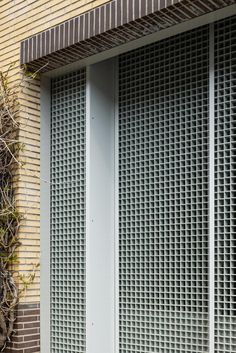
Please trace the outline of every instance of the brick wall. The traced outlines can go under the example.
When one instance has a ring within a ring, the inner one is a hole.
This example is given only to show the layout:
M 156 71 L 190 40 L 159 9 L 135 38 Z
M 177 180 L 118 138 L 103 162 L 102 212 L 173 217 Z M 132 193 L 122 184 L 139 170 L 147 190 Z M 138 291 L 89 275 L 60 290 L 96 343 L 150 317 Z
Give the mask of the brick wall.
M 12 338 L 12 342 L 8 344 L 6 350 L 5 348 L 5 353 L 34 353 L 40 351 L 40 311 L 39 304 L 33 303 L 35 304 L 19 304 L 17 311 L 17 319 L 15 323 L 14 330 L 15 328 L 15 333 Z
M 31 270 L 33 265 L 39 261 L 40 247 L 39 249 L 40 240 L 39 236 L 40 230 L 39 226 L 40 194 L 39 190 L 40 184 L 39 174 L 40 170 L 40 81 L 36 81 L 29 83 L 24 83 L 24 88 L 20 95 L 21 109 L 21 115 L 20 119 L 21 125 L 20 136 L 20 140 L 25 146 L 23 155 L 20 157 L 25 164 L 23 169 L 19 170 L 16 175 L 16 202 L 25 219 L 20 230 L 20 235 L 22 246 L 19 253 L 20 269 L 22 272 Z M 8 69 L 10 64 L 14 62 L 14 66 L 10 71 L 9 83 L 16 83 L 20 80 L 19 71 L 20 47 L 20 41 L 30 36 L 40 32 L 101 4 L 110 0 L 0 0 L 0 71 L 4 71 Z M 38 272 L 34 284 L 29 288 L 23 302 L 39 302 L 39 272 Z
M 19 140 L 25 145 L 21 160 L 25 163 L 24 168 L 18 170 L 15 176 L 16 203 L 20 211 L 25 217 L 19 231 L 20 240 L 22 244 L 19 250 L 19 270 L 23 273 L 31 271 L 40 260 L 40 81 L 24 82 L 23 89 L 19 95 L 21 107 Z M 19 69 L 20 47 L 20 42 L 26 38 L 47 29 L 104 3 L 110 0 L 0 0 L 0 71 L 6 71 L 12 63 L 16 63 L 9 72 L 9 84 L 17 84 L 20 79 Z M 39 319 L 40 283 L 40 271 L 37 269 L 35 280 L 20 303 L 17 313 L 18 317 L 15 325 L 16 333 L 12 342 L 4 352 L 11 353 L 28 353 L 39 352 Z

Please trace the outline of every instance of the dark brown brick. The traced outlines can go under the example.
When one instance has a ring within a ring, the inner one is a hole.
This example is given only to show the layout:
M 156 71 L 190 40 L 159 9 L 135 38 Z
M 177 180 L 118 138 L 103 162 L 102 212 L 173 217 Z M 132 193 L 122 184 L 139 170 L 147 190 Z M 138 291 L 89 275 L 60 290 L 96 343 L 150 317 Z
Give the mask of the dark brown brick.
M 32 316 L 22 316 L 18 318 L 17 317 L 17 322 L 33 322 L 38 321 L 38 316 L 34 316 L 36 315 Z
M 16 334 L 12 337 L 12 342 L 22 342 L 24 339 L 24 337 L 18 335 L 18 333 Z
M 22 349 L 31 348 L 39 346 L 39 341 L 38 339 L 36 340 L 27 341 L 17 342 L 19 343 L 15 342 L 12 342 L 9 346 L 12 350 L 13 353 L 16 349 Z
M 24 326 L 25 329 L 30 328 L 40 327 L 40 322 L 33 322 L 31 323 L 25 323 Z
M 22 309 L 27 310 L 36 308 L 40 308 L 40 304 L 39 303 L 23 304 L 24 303 L 18 305 L 18 309 Z
M 17 317 L 20 317 L 24 315 L 24 310 L 18 310 L 17 313 Z
M 39 353 L 40 351 L 40 347 L 38 346 L 39 347 L 29 348 L 24 350 L 24 353 Z M 16 353 L 18 353 L 17 351 Z
M 17 318 L 14 327 L 15 332 L 12 338 L 12 342 L 8 342 L 7 346 L 4 352 L 7 353 L 40 353 L 40 307 L 38 303 L 34 303 L 32 304 L 20 304 L 16 311 Z
M 25 310 L 23 311 L 24 315 L 25 316 L 38 315 L 39 314 L 39 310 L 37 309 L 31 309 L 29 310 Z
M 25 336 L 24 339 L 24 341 L 28 341 L 39 340 L 40 339 L 40 335 L 39 334 L 35 334 L 33 335 Z
M 55 69 L 64 65 L 92 55 L 93 51 L 86 50 L 87 54 L 83 54 L 85 50 L 90 42 L 94 48 L 95 39 L 101 32 L 112 31 L 115 40 L 116 38 L 115 30 L 123 36 L 123 32 L 129 28 L 130 22 L 135 21 L 137 22 L 132 24 L 132 33 L 134 33 L 134 40 L 143 37 L 145 28 L 138 25 L 139 21 L 145 18 L 144 26 L 147 26 L 146 30 L 150 30 L 149 26 L 150 18 L 148 15 L 157 15 L 158 11 L 160 16 L 167 13 L 166 20 L 164 15 L 163 20 L 168 28 L 171 24 L 168 18 L 173 16 L 178 19 L 179 23 L 187 20 L 191 16 L 197 17 L 197 14 L 206 14 L 230 5 L 233 1 L 229 1 L 227 6 L 224 1 L 200 0 L 194 0 L 195 12 L 190 11 L 186 3 L 191 2 L 186 0 L 124 0 L 114 0 L 106 3 L 85 13 L 81 14 L 74 19 L 61 23 L 56 26 L 39 33 L 32 37 L 24 39 L 21 45 L 21 51 L 20 56 L 22 65 L 28 63 L 28 69 L 34 70 L 40 70 L 41 73 Z M 115 46 L 111 43 L 111 33 L 107 37 L 106 50 Z M 79 53 L 77 56 L 73 55 L 74 45 L 76 45 Z M 99 52 L 100 45 L 98 40 L 96 48 Z M 65 47 L 68 55 L 63 56 Z M 182 16 L 175 16 L 180 11 Z M 58 53 L 62 59 L 58 61 Z M 127 35 L 127 42 L 131 39 Z M 101 18 L 97 15 L 101 12 Z M 103 35 L 103 43 L 106 38 Z M 154 25 L 153 34 L 156 30 Z M 51 44 L 49 49 L 50 40 Z
M 39 328 L 35 328 L 31 329 L 32 328 L 28 329 L 19 330 L 18 333 L 19 336 L 23 336 L 32 334 L 36 334 L 39 333 Z

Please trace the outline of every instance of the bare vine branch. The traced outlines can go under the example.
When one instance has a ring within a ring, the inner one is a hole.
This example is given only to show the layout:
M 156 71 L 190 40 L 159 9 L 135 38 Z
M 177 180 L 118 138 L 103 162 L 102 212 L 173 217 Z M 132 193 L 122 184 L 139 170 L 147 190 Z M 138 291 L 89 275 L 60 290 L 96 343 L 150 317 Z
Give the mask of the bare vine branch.
M 19 298 L 33 281 L 35 277 L 35 269 L 38 265 L 28 274 L 24 275 L 14 270 L 14 266 L 18 263 L 17 251 L 20 245 L 19 236 L 19 227 L 23 216 L 18 212 L 15 201 L 13 182 L 14 171 L 23 165 L 18 159 L 19 151 L 23 149 L 18 139 L 19 127 L 17 120 L 19 112 L 19 108 L 18 97 L 15 89 L 11 88 L 8 83 L 8 76 L 11 65 L 5 75 L 0 71 L 0 351 L 4 350 L 14 331 L 14 324 L 16 317 L 16 308 L 19 302 Z M 23 288 L 19 291 L 18 287 L 18 281 L 22 283 Z M 21 80 L 19 87 L 23 84 Z
M 16 319 L 16 308 L 19 302 L 20 297 L 24 295 L 29 286 L 34 281 L 39 264 L 34 264 L 32 270 L 25 274 L 15 270 L 15 266 L 18 262 L 17 251 L 20 245 L 19 236 L 19 228 L 23 218 L 16 206 L 13 182 L 14 173 L 17 168 L 23 168 L 24 164 L 19 161 L 19 152 L 23 150 L 23 145 L 19 141 L 19 126 L 18 119 L 20 108 L 18 98 L 18 93 L 24 85 L 25 80 L 30 81 L 38 77 L 38 72 L 30 74 L 25 66 L 23 69 L 22 79 L 18 82 L 17 87 L 10 87 L 8 80 L 9 72 L 14 64 L 11 64 L 6 73 L 0 72 L 0 351 L 4 350 L 14 331 L 14 323 Z
M 19 126 L 16 120 L 19 108 L 17 97 L 13 90 L 9 88 L 8 81 L 8 72 L 4 74 L 0 72 L 0 349 L 3 350 L 7 342 L 10 338 L 13 332 L 13 327 L 15 319 L 15 309 L 19 300 L 18 288 L 14 277 L 13 264 L 17 262 L 17 256 L 16 252 L 20 244 L 18 237 L 18 229 L 22 218 L 16 208 L 14 199 L 13 174 L 15 167 L 18 162 L 17 158 L 19 149 L 19 143 L 17 139 Z

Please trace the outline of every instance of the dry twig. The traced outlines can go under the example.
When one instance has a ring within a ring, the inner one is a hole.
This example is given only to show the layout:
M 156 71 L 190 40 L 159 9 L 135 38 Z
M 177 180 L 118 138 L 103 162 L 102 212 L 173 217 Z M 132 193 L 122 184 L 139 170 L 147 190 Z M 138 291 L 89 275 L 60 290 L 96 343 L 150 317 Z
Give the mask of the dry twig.
M 16 208 L 14 199 L 13 176 L 14 170 L 18 162 L 18 152 L 21 144 L 17 141 L 18 133 L 18 124 L 16 120 L 19 108 L 17 97 L 13 90 L 9 88 L 8 81 L 8 72 L 4 74 L 0 72 L 0 350 L 4 349 L 7 341 L 9 340 L 13 332 L 13 327 L 15 319 L 15 310 L 19 300 L 19 291 L 14 277 L 13 264 L 17 262 L 17 256 L 16 252 L 20 244 L 18 237 L 18 229 L 22 218 Z

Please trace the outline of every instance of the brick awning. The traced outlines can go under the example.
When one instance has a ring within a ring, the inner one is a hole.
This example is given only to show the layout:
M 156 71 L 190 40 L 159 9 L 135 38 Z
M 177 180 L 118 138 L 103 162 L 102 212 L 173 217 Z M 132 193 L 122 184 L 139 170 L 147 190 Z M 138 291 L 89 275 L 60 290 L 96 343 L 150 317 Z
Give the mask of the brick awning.
M 114 0 L 107 3 L 63 23 L 38 34 L 21 42 L 21 47 L 20 60 L 21 64 L 27 64 L 28 70 L 39 70 L 43 72 L 49 71 L 85 58 L 95 54 L 112 48 L 183 22 L 233 4 L 236 0 Z

